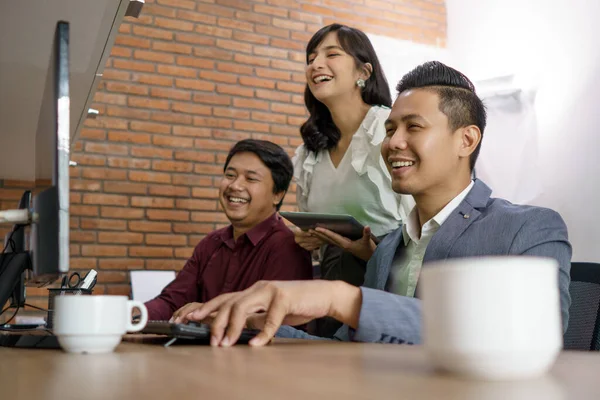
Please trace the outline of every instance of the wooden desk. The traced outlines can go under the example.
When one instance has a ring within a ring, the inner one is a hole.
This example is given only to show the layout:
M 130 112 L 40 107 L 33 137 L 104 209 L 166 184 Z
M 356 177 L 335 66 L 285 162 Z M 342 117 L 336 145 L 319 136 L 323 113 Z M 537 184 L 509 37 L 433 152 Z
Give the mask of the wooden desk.
M 600 399 L 600 354 L 564 352 L 548 376 L 538 380 L 503 383 L 469 381 L 436 373 L 431 368 L 421 347 L 389 345 L 301 341 L 280 341 L 263 348 L 240 346 L 225 349 L 202 346 L 177 346 L 166 348 L 156 344 L 122 343 L 115 353 L 103 355 L 74 355 L 55 350 L 0 348 L 0 399 L 60 400 L 73 399 L 244 399 L 277 400 L 325 398 L 330 399 L 494 399 L 509 400 Z

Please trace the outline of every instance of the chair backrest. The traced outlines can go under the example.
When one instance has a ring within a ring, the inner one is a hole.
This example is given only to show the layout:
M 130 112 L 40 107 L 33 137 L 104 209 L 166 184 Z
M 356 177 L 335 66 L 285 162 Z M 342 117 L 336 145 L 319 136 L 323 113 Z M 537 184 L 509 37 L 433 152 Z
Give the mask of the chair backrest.
M 569 321 L 567 330 L 564 336 L 564 348 L 568 350 L 600 350 L 600 264 L 594 263 L 576 262 L 571 264 L 571 283 L 569 289 L 572 301 L 569 314 Z
M 134 271 L 130 271 L 132 294 L 132 299 L 142 301 L 140 302 L 145 302 L 154 298 L 159 295 L 164 287 L 174 280 L 176 276 L 175 271 L 153 270 L 136 270 Z

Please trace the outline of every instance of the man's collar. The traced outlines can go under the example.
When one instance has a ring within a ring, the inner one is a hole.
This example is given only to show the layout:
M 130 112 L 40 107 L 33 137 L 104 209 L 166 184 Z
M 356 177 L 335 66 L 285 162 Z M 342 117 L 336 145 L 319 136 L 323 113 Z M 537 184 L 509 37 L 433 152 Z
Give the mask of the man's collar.
M 475 185 L 476 181 L 471 181 L 471 183 L 462 191 L 456 196 L 441 210 L 430 220 L 436 223 L 438 227 L 442 225 L 452 213 L 469 194 Z M 421 226 L 419 226 L 419 221 L 417 207 L 415 206 L 410 213 L 407 220 L 403 225 L 403 238 L 405 246 L 410 242 L 410 240 L 417 242 L 420 236 Z
M 249 230 L 243 235 L 247 236 L 253 246 L 256 246 L 267 234 L 271 230 L 272 226 L 276 224 L 280 219 L 279 215 L 275 211 L 273 214 Z M 233 238 L 233 226 L 229 225 L 220 235 L 221 240 L 229 247 L 233 249 L 235 246 L 235 242 Z

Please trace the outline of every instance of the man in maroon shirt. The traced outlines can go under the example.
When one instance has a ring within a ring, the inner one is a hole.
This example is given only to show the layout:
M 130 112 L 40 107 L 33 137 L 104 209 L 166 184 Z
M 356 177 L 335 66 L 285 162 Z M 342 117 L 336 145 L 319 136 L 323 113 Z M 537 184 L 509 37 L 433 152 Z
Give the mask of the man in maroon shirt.
M 310 254 L 295 243 L 294 235 L 277 214 L 290 183 L 294 168 L 289 157 L 281 147 L 268 141 L 247 139 L 239 142 L 231 149 L 226 160 L 219 190 L 219 200 L 231 225 L 213 232 L 200 241 L 192 255 L 174 281 L 167 286 L 158 297 L 146 303 L 150 320 L 168 320 L 189 308 L 196 302 L 203 303 L 221 294 L 244 290 L 260 280 L 299 280 L 312 279 L 312 268 Z

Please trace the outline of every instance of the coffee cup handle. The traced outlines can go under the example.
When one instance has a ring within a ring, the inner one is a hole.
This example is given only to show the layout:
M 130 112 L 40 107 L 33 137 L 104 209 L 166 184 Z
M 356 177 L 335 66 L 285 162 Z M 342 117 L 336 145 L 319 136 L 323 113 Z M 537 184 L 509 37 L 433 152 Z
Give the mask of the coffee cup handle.
M 142 302 L 133 300 L 128 300 L 128 309 L 127 318 L 128 316 L 127 325 L 127 332 L 137 332 L 142 330 L 146 326 L 148 319 L 148 312 L 146 306 Z M 140 318 L 136 323 L 132 323 L 131 319 L 132 313 L 135 308 L 139 309 L 141 313 Z

